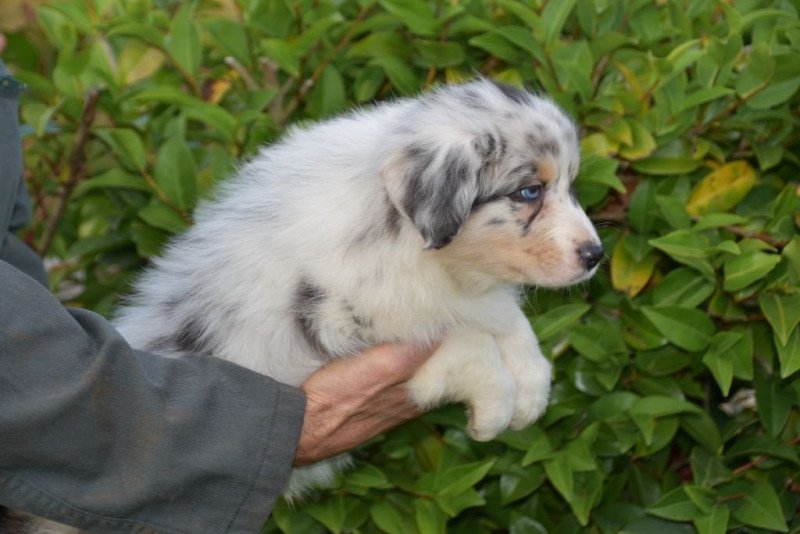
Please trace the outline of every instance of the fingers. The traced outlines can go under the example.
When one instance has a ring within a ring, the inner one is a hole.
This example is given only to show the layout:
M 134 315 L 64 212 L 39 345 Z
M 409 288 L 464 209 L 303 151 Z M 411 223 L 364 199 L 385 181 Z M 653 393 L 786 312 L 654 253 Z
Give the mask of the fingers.
M 418 347 L 399 345 L 383 345 L 365 351 L 360 355 L 331 362 L 311 375 L 302 387 L 306 394 L 306 411 L 295 463 L 301 465 L 314 462 L 357 446 L 371 438 L 419 415 L 420 411 L 408 398 L 406 383 L 438 347 Z
M 374 371 L 376 378 L 381 378 L 383 382 L 394 385 L 407 382 L 424 363 L 428 360 L 438 347 L 439 343 L 425 346 L 410 345 L 388 344 L 375 347 L 366 351 L 356 359 L 361 358 L 365 369 Z

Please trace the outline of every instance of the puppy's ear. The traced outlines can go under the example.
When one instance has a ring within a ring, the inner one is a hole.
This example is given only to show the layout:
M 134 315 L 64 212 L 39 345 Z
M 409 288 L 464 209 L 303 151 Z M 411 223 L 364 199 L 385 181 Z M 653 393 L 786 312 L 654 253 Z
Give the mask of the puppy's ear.
M 391 154 L 383 170 L 387 190 L 392 203 L 413 222 L 425 241 L 425 249 L 439 249 L 447 245 L 456 235 L 469 214 L 478 194 L 478 171 L 481 166 L 481 152 L 475 142 L 439 147 L 416 142 L 407 145 Z

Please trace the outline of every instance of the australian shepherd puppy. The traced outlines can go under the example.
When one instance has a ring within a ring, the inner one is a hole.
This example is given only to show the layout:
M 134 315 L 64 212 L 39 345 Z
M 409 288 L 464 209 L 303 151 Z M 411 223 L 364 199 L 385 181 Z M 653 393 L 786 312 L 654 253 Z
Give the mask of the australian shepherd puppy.
M 201 353 L 223 358 L 297 387 L 326 362 L 384 342 L 426 343 L 443 338 L 442 346 L 409 383 L 409 397 L 423 408 L 457 400 L 469 407 L 468 433 L 476 440 L 490 440 L 506 428 L 523 428 L 541 415 L 547 405 L 552 367 L 541 353 L 529 322 L 518 306 L 520 283 L 555 288 L 590 278 L 604 253 L 595 230 L 576 200 L 572 187 L 579 165 L 578 137 L 573 122 L 550 100 L 484 79 L 462 84 L 444 86 L 422 96 L 379 105 L 308 127 L 296 128 L 241 167 L 233 178 L 222 185 L 215 199 L 198 207 L 195 226 L 175 239 L 138 281 L 133 296 L 119 311 L 115 324 L 132 346 L 167 355 Z M 294 493 L 329 478 L 336 470 L 334 461 L 295 470 L 287 492 Z

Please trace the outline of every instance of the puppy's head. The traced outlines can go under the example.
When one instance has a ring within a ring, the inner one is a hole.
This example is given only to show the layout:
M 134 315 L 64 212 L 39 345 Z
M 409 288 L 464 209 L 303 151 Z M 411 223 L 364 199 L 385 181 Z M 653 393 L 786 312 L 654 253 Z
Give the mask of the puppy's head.
M 410 104 L 387 142 L 387 153 L 382 171 L 389 196 L 395 207 L 412 221 L 428 249 L 456 268 L 506 281 L 552 287 L 568 285 L 590 278 L 603 255 L 603 250 L 594 228 L 576 200 L 572 186 L 578 170 L 579 150 L 575 126 L 553 102 L 521 90 L 481 79 L 469 83 L 444 87 Z

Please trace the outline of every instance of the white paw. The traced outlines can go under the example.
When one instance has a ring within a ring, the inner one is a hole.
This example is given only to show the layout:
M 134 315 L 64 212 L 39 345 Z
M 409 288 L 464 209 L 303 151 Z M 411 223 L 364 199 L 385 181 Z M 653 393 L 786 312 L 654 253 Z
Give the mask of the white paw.
M 488 441 L 494 438 L 508 427 L 515 414 L 515 406 L 517 395 L 517 387 L 513 377 L 507 368 L 493 369 L 495 376 L 490 380 L 486 380 L 485 387 L 478 391 L 473 392 L 472 396 L 467 401 L 469 420 L 467 431 L 472 438 L 477 441 Z
M 529 425 L 540 417 L 547 408 L 552 376 L 552 367 L 549 361 L 537 352 L 538 353 L 526 359 L 515 361 L 516 391 L 516 396 L 512 417 L 510 423 L 511 428 L 518 430 Z

